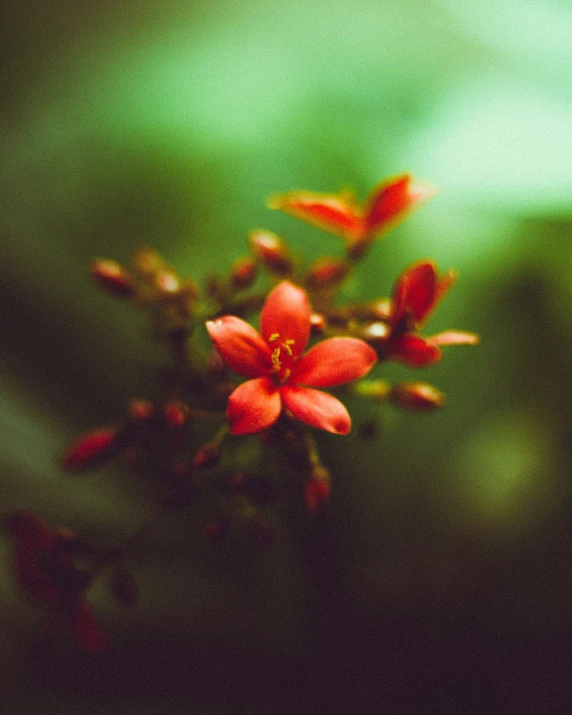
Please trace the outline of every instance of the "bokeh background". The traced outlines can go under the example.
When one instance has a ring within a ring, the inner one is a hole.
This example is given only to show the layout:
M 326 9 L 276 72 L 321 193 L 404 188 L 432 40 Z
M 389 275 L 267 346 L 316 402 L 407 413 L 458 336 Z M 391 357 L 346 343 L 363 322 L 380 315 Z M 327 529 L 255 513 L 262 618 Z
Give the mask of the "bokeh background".
M 41 655 L 34 646 L 43 617 L 20 597 L 11 575 L 9 543 L 1 537 L 0 617 L 3 712 L 73 713 L 510 712 L 521 700 L 543 712 L 567 712 L 572 628 L 571 446 L 572 184 L 572 10 L 567 0 L 353 0 L 92 1 L 4 0 L 1 12 L 1 329 L 2 513 L 27 507 L 83 533 L 122 539 L 149 523 L 131 564 L 142 586 L 141 604 L 129 613 L 112 603 L 102 586 L 89 593 L 115 643 L 106 656 L 79 655 L 64 638 Z M 363 197 L 381 179 L 407 170 L 440 186 L 440 196 L 380 242 L 348 290 L 348 297 L 388 295 L 394 279 L 408 263 L 427 256 L 460 271 L 460 280 L 432 320 L 431 331 L 452 327 L 480 332 L 480 347 L 450 349 L 441 363 L 421 373 L 391 367 L 387 377 L 428 379 L 448 394 L 447 406 L 437 414 L 419 416 L 354 406 L 355 422 L 379 416 L 380 432 L 374 440 L 322 438 L 321 449 L 335 471 L 332 509 L 322 523 L 310 524 L 294 498 L 276 511 L 277 545 L 271 549 L 203 543 L 200 518 L 179 514 L 154 519 L 152 486 L 117 464 L 80 479 L 62 474 L 57 462 L 61 450 L 78 432 L 114 420 L 131 397 L 153 395 L 164 353 L 150 342 L 144 319 L 94 289 L 86 272 L 91 257 L 104 255 L 125 262 L 138 245 L 152 244 L 182 273 L 200 279 L 244 253 L 246 232 L 259 225 L 279 232 L 309 257 L 340 249 L 337 240 L 264 208 L 266 195 L 297 188 L 331 192 L 350 185 Z

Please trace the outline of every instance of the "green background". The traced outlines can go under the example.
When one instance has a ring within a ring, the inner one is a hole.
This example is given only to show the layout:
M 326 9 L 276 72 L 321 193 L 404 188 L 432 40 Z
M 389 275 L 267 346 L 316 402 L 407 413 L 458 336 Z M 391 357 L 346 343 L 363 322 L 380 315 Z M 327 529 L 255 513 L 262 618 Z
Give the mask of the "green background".
M 539 697 L 546 712 L 564 712 L 572 619 L 570 459 L 572 266 L 572 11 L 567 0 L 411 0 L 233 1 L 3 2 L 2 6 L 1 235 L 1 418 L 2 513 L 26 507 L 79 531 L 120 540 L 150 523 L 131 562 L 144 596 L 132 613 L 114 606 L 101 586 L 89 595 L 116 642 L 110 655 L 78 656 L 64 638 L 41 657 L 30 656 L 43 616 L 23 601 L 11 578 L 9 545 L 3 536 L 0 595 L 1 661 L 10 712 L 198 712 L 334 712 L 486 712 L 489 700 Z M 240 542 L 216 547 L 201 538 L 201 515 L 154 518 L 152 485 L 116 464 L 80 480 L 61 473 L 56 463 L 61 450 L 77 433 L 116 419 L 132 396 L 153 396 L 163 351 L 149 342 L 144 318 L 95 290 L 86 272 L 93 255 L 126 262 L 138 245 L 154 245 L 181 274 L 200 279 L 244 254 L 247 231 L 260 226 L 279 232 L 308 257 L 341 250 L 338 240 L 264 208 L 267 195 L 296 188 L 330 192 L 353 186 L 362 198 L 379 180 L 408 170 L 439 185 L 441 195 L 376 245 L 347 292 L 349 297 L 389 295 L 394 278 L 412 261 L 427 257 L 460 271 L 460 280 L 431 321 L 428 332 L 454 327 L 482 334 L 480 347 L 449 349 L 440 364 L 419 373 L 392 366 L 382 376 L 427 379 L 448 394 L 441 412 L 422 416 L 351 405 L 356 423 L 379 412 L 381 431 L 374 441 L 325 436 L 319 441 L 326 462 L 335 467 L 332 511 L 313 526 L 294 502 L 277 511 L 278 546 L 265 550 Z

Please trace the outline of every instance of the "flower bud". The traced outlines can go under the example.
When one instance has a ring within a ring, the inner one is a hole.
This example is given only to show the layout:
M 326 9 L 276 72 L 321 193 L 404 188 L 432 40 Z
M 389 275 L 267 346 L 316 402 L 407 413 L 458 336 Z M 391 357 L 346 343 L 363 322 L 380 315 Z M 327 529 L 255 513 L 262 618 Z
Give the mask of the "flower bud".
M 421 411 L 428 411 L 434 409 L 443 405 L 445 397 L 438 389 L 428 383 L 418 382 L 404 382 L 394 385 L 391 389 L 389 395 L 390 401 L 395 405 L 406 410 Z
M 153 283 L 155 287 L 160 293 L 169 295 L 175 293 L 180 289 L 181 285 L 179 278 L 174 271 L 168 270 L 163 270 L 155 274 L 153 278 Z
M 387 381 L 380 379 L 373 379 L 371 380 L 362 380 L 354 384 L 353 388 L 360 396 L 368 398 L 378 402 L 382 402 L 388 399 L 391 391 L 391 386 Z
M 324 332 L 326 325 L 326 320 L 324 316 L 320 313 L 312 313 L 310 317 L 310 323 L 312 334 L 316 335 Z
M 65 469 L 72 470 L 77 470 L 91 467 L 108 457 L 109 457 L 119 440 L 120 432 L 118 428 L 110 426 L 92 431 L 79 437 L 68 449 L 64 455 L 62 462 Z
M 150 401 L 145 399 L 135 399 L 137 400 L 132 400 L 129 406 L 129 414 L 132 419 L 138 422 L 148 421 L 152 416 L 155 410 L 154 404 Z
M 250 246 L 253 254 L 256 259 L 262 262 L 265 267 L 269 272 L 280 276 L 284 276 L 290 274 L 293 267 L 293 263 L 285 244 L 280 237 L 270 231 L 258 230 L 251 233 L 249 237 Z
M 347 262 L 341 259 L 334 257 L 324 257 L 318 259 L 312 263 L 306 278 L 308 287 L 316 289 L 332 287 L 338 285 L 348 274 L 349 270 L 349 266 Z
M 189 419 L 189 415 L 188 408 L 182 402 L 174 400 L 166 404 L 163 409 L 163 413 L 168 426 L 174 429 L 182 427 Z
M 256 261 L 251 257 L 245 257 L 236 261 L 233 265 L 231 271 L 231 281 L 233 286 L 237 289 L 244 289 L 250 287 L 256 278 L 258 269 Z
M 222 455 L 221 445 L 217 442 L 207 442 L 195 453 L 193 460 L 193 468 L 198 469 L 214 466 L 218 463 Z
M 133 265 L 140 274 L 145 277 L 151 277 L 165 269 L 165 263 L 156 250 L 148 247 L 139 249 L 133 256 L 132 261 Z
M 96 259 L 91 263 L 90 274 L 94 281 L 104 290 L 108 293 L 118 298 L 125 299 L 129 299 L 133 297 L 137 291 L 137 287 L 133 278 L 121 265 L 114 261 L 109 259 Z

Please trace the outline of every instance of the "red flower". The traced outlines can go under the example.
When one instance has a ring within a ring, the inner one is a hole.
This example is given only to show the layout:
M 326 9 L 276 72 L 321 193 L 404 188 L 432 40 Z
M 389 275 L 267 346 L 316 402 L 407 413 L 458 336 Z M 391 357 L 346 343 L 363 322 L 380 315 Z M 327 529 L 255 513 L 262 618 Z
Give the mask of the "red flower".
M 75 567 L 72 549 L 80 544 L 74 535 L 67 529 L 55 530 L 36 514 L 24 511 L 11 514 L 8 518 L 8 528 L 15 541 L 15 569 L 21 588 L 30 599 L 48 609 L 48 619 L 46 625 L 46 635 L 50 635 L 59 626 L 70 631 L 76 643 L 85 650 L 100 651 L 107 647 L 109 639 L 97 622 L 93 610 L 82 593 L 89 581 L 88 575 Z
M 266 429 L 275 423 L 284 407 L 300 420 L 310 425 L 335 433 L 345 434 L 350 430 L 351 420 L 344 406 L 333 396 L 312 388 L 333 387 L 361 377 L 367 373 L 376 360 L 376 354 L 364 341 L 352 338 L 331 338 L 320 343 L 303 355 L 310 333 L 310 306 L 305 291 L 288 282 L 281 282 L 269 295 L 261 312 L 261 335 L 246 322 L 235 316 L 226 316 L 207 323 L 208 332 L 216 348 L 227 365 L 239 374 L 252 378 L 235 389 L 229 398 L 227 414 L 232 434 L 250 434 Z
M 274 197 L 269 202 L 270 208 L 279 209 L 293 216 L 341 237 L 351 248 L 367 246 L 370 241 L 391 229 L 436 194 L 436 190 L 433 185 L 415 180 L 408 174 L 404 174 L 379 184 L 371 193 L 362 206 L 358 204 L 350 193 L 324 194 L 302 191 L 296 191 Z
M 435 264 L 429 261 L 421 261 L 410 266 L 395 283 L 393 290 L 389 321 L 389 333 L 380 346 L 384 356 L 412 366 L 425 366 L 437 362 L 441 356 L 440 346 L 448 345 L 475 344 L 480 340 L 477 335 L 463 331 L 451 330 L 442 332 L 430 337 L 424 337 L 417 334 L 417 330 L 423 325 L 431 313 L 456 280 L 456 272 L 449 271 L 439 278 Z

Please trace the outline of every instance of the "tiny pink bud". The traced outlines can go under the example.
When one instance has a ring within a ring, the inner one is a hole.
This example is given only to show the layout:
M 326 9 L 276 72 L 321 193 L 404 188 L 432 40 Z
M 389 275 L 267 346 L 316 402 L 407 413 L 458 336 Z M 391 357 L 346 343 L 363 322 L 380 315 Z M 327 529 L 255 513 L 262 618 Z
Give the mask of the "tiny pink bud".
M 250 233 L 249 240 L 252 252 L 257 260 L 261 261 L 267 270 L 272 273 L 282 276 L 288 275 L 292 270 L 293 266 L 291 258 L 285 244 L 281 238 L 275 234 L 268 231 L 258 230 Z
M 433 386 L 427 383 L 419 382 L 404 382 L 396 384 L 392 387 L 389 396 L 392 403 L 401 408 L 416 411 L 428 411 L 434 409 L 443 405 L 445 398 L 443 394 Z
M 97 259 L 92 262 L 90 270 L 91 277 L 103 290 L 116 297 L 124 299 L 130 299 L 135 295 L 137 288 L 134 280 L 130 274 L 118 263 L 112 260 L 106 259 Z
M 256 261 L 251 257 L 247 257 L 237 260 L 233 265 L 231 271 L 231 281 L 234 287 L 238 289 L 242 289 L 250 287 L 256 278 L 258 267 Z
M 108 456 L 117 443 L 120 432 L 116 427 L 104 427 L 80 436 L 68 449 L 65 453 L 62 460 L 64 468 L 71 470 L 75 470 L 84 468 L 88 468 L 92 466 Z

